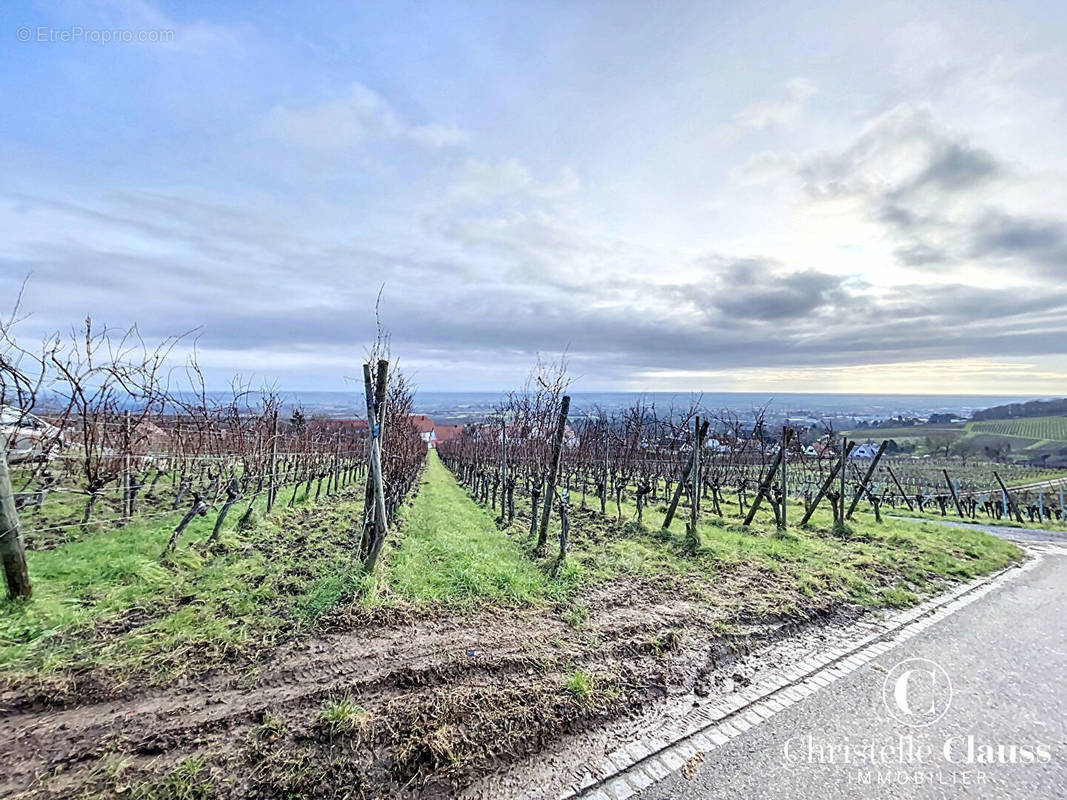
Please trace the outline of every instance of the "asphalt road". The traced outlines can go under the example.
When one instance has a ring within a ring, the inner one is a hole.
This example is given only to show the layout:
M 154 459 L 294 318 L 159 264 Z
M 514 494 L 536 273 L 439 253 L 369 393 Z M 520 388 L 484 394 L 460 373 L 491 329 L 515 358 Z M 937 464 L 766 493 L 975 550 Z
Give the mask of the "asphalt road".
M 799 800 L 834 798 L 1067 798 L 1067 547 L 1043 546 L 1044 562 L 850 674 L 707 754 L 698 772 L 689 780 L 677 773 L 637 795 L 642 800 L 680 800 L 714 798 L 789 798 Z M 909 727 L 889 715 L 904 716 L 898 691 L 903 670 L 896 665 L 908 658 L 929 659 L 941 667 L 951 682 L 951 693 L 943 676 L 925 662 L 910 662 L 920 668 L 905 681 L 904 703 L 926 727 Z M 930 718 L 945 708 L 939 721 Z

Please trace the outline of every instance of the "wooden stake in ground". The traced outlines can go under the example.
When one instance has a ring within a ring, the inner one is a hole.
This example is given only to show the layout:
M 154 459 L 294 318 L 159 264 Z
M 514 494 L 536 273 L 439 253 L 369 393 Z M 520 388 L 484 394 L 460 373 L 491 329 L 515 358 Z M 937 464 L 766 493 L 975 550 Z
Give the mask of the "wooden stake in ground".
M 913 504 L 905 492 L 893 470 L 890 465 L 887 464 L 887 470 L 901 495 L 909 510 L 913 510 Z
M 377 414 L 384 404 L 378 405 L 377 396 L 384 396 L 387 378 L 388 361 L 383 359 L 378 361 L 376 381 L 372 380 L 370 363 L 363 365 L 366 401 L 370 437 L 369 462 L 369 479 L 373 493 L 373 505 L 367 519 L 363 538 L 366 543 L 366 551 L 364 566 L 367 572 L 373 571 L 377 558 L 387 533 L 387 519 L 384 492 L 384 481 L 381 462 L 382 421 Z
M 943 469 L 943 474 L 956 507 L 959 516 L 963 519 L 964 515 L 954 484 L 947 471 L 947 469 Z
M 25 555 L 25 550 L 14 500 L 14 494 L 6 459 L 6 447 L 0 442 L 0 556 L 9 598 L 29 598 L 32 592 Z
M 839 459 L 834 465 L 829 474 L 823 483 L 807 511 L 801 521 L 801 525 L 806 524 L 810 519 L 822 498 L 826 495 L 837 476 L 839 470 L 844 461 Z M 854 443 L 848 443 L 844 451 L 845 458 L 850 454 L 855 445 Z
M 271 512 L 275 503 L 277 494 L 277 472 L 278 412 L 275 408 L 272 419 L 271 430 L 271 445 L 269 467 L 269 479 L 267 499 L 267 513 Z
M 1023 523 L 1024 521 L 1018 506 L 1011 494 L 997 472 L 994 470 L 994 476 L 997 480 L 1003 492 L 1008 504 L 1009 509 L 1014 510 L 1018 523 Z
M 791 432 L 787 426 L 783 426 L 782 443 L 782 457 L 780 469 L 780 481 L 781 505 L 779 529 L 784 531 L 787 527 L 787 471 L 788 455 L 786 451 L 786 443 Z
M 889 440 L 883 440 L 876 454 L 862 480 L 859 490 L 854 497 L 845 518 L 850 520 L 864 492 L 869 492 L 868 486 L 871 479 L 883 454 L 888 446 Z
M 696 416 L 694 427 L 694 435 L 695 441 L 692 461 L 691 478 L 691 507 L 690 522 L 688 531 L 689 547 L 694 550 L 699 544 L 698 533 L 701 480 L 701 461 L 702 439 L 700 435 L 701 425 L 700 417 Z
M 753 501 L 743 523 L 746 527 L 751 524 L 762 500 L 773 484 L 775 477 L 784 457 L 786 449 L 791 438 L 791 431 L 787 430 L 778 453 L 769 471 L 760 486 L 756 496 Z
M 129 410 L 125 410 L 123 416 L 123 464 L 121 480 L 122 498 L 122 516 L 124 520 L 129 520 L 132 515 L 131 480 L 131 418 Z
M 543 553 L 546 546 L 549 522 L 551 517 L 552 501 L 555 495 L 567 419 L 571 399 L 569 395 L 563 395 L 554 437 L 552 457 L 545 494 L 545 507 L 541 517 L 536 550 Z
M 664 530 L 669 528 L 673 520 L 682 492 L 685 487 L 693 468 L 693 460 L 695 457 L 695 450 L 683 469 L 674 491 L 663 525 Z M 702 424 L 698 435 L 696 445 L 698 447 L 702 446 L 705 437 L 709 427 L 709 423 L 706 419 Z
M 835 507 L 834 515 L 835 523 L 844 524 L 845 495 L 846 491 L 846 480 L 848 452 L 846 452 L 847 438 L 843 438 L 842 441 L 839 475 L 840 486 L 838 504 L 839 508 Z
M 505 520 L 505 502 L 507 494 L 507 484 L 508 478 L 507 471 L 507 442 L 506 419 L 502 413 L 500 421 L 501 439 L 500 493 L 501 507 L 500 519 Z

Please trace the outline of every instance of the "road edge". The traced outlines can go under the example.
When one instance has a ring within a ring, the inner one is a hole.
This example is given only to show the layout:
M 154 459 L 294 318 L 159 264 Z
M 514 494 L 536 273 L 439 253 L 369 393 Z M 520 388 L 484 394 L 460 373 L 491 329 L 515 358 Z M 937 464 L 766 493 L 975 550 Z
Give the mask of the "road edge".
M 691 759 L 711 751 L 848 674 L 980 598 L 1036 567 L 1044 559 L 1040 548 L 1025 548 L 1025 561 L 973 580 L 913 608 L 887 615 L 880 623 L 880 630 L 843 647 L 833 648 L 803 660 L 791 668 L 777 673 L 728 698 L 708 705 L 680 719 L 665 732 L 628 743 L 599 760 L 590 762 L 569 788 L 555 796 L 559 800 L 625 800 L 683 768 Z

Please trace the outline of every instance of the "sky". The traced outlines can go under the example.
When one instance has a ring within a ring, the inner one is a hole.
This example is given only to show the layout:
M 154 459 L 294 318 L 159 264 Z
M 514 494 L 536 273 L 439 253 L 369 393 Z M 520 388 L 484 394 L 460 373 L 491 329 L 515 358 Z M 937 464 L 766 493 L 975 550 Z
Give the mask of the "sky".
M 234 372 L 294 389 L 346 389 L 373 335 L 378 290 L 394 357 L 424 390 L 504 389 L 518 386 L 539 354 L 566 353 L 583 390 L 966 393 L 1064 395 L 1067 382 L 1067 3 L 984 3 L 446 2 L 156 2 L 97 0 L 0 5 L 0 299 L 13 297 L 26 277 L 24 336 L 69 329 L 89 314 L 99 325 L 137 325 L 147 338 L 190 331 L 210 383 L 223 388 Z

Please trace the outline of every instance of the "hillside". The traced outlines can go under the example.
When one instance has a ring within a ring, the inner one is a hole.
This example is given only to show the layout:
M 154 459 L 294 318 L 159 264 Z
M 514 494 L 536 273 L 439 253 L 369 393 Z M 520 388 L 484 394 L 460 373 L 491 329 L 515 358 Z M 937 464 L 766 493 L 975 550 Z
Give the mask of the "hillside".
M 975 411 L 972 415 L 973 421 L 1002 420 L 1067 415 L 1067 398 L 1060 398 L 1047 401 L 1030 401 L 1023 403 L 994 406 L 983 410 Z

